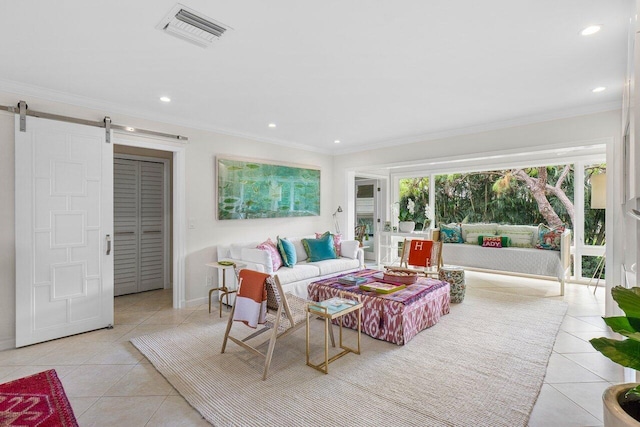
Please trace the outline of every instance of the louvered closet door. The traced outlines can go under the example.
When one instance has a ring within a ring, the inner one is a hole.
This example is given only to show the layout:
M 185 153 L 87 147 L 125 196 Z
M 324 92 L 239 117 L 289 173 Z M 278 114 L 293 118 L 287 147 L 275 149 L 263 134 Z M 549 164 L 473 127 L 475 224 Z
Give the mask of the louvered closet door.
M 162 163 L 123 159 L 114 159 L 114 198 L 115 214 L 114 218 L 115 230 L 114 262 L 115 296 L 156 289 L 164 288 L 164 167 Z
M 164 164 L 142 161 L 140 165 L 140 219 L 141 223 L 140 230 L 140 290 L 144 291 L 163 288 L 164 282 L 164 237 L 163 233 L 164 223 L 164 198 L 163 183 L 164 179 L 163 172 Z
M 138 243 L 139 213 L 139 188 L 138 183 L 139 179 L 138 162 L 134 161 L 114 158 L 114 228 L 115 232 L 114 241 L 114 296 L 138 292 L 138 257 L 139 247 Z

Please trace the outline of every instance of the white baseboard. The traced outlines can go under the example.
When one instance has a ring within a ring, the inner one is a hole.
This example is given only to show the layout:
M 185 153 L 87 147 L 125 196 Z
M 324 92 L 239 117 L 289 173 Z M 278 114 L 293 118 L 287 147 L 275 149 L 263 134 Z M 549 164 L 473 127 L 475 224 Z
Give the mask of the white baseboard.
M 185 303 L 185 307 L 194 307 L 203 304 L 208 304 L 208 298 L 206 297 L 202 297 L 200 298 L 193 299 L 191 300 L 187 300 Z
M 0 351 L 5 350 L 11 349 L 15 349 L 16 347 L 15 342 L 15 338 L 8 338 L 6 339 L 0 340 Z

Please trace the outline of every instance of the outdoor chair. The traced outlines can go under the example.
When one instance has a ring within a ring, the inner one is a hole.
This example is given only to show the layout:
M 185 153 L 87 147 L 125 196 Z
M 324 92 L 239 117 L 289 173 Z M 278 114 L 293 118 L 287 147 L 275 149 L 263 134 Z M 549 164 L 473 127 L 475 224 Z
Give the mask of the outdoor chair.
M 252 353 L 265 358 L 262 380 L 266 380 L 268 372 L 274 352 L 276 341 L 292 333 L 306 324 L 307 310 L 308 301 L 290 293 L 284 293 L 278 277 L 244 269 L 239 272 L 238 293 L 228 320 L 222 346 L 221 353 L 225 352 L 228 339 Z M 263 317 L 255 332 L 243 338 L 231 335 L 232 326 L 238 325 L 235 329 L 244 326 L 246 334 L 246 327 L 254 327 L 246 324 L 243 314 L 235 310 L 239 304 L 239 298 L 251 293 L 248 288 L 258 289 L 257 293 L 266 292 L 263 303 L 267 306 Z M 336 346 L 332 328 L 329 329 L 332 346 Z M 256 340 L 262 333 L 268 333 L 268 340 Z M 239 325 L 238 321 L 245 323 L 245 325 Z
M 442 242 L 433 240 L 411 239 L 405 239 L 403 245 L 400 261 L 400 268 L 401 270 L 418 272 L 427 276 L 438 276 L 439 270 L 443 264 L 442 259 Z

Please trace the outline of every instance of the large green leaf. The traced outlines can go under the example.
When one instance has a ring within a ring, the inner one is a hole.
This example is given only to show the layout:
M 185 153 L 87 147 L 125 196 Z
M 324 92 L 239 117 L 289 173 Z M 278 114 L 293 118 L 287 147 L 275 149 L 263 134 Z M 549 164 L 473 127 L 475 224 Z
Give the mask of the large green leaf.
M 626 340 L 622 341 L 606 338 L 596 338 L 589 340 L 593 347 L 614 362 L 626 367 L 629 367 L 640 371 L 640 342 L 632 340 Z
M 612 297 L 618 304 L 621 310 L 623 310 L 628 317 L 636 318 L 640 318 L 640 287 L 626 288 L 621 286 L 617 286 L 612 289 Z
M 628 333 L 634 333 L 639 331 L 638 326 L 640 326 L 640 319 L 635 319 L 622 316 L 614 317 L 603 318 L 606 324 L 615 332 L 625 335 Z

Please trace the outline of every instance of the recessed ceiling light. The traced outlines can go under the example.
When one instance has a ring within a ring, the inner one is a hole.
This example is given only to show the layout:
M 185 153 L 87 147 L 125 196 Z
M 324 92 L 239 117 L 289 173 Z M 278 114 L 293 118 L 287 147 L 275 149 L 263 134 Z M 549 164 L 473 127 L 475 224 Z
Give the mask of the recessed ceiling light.
M 274 123 L 269 123 L 268 126 L 270 128 L 276 128 L 276 124 Z
M 336 144 L 338 144 L 342 141 L 338 140 L 334 140 L 335 145 Z
M 126 127 L 125 129 L 130 132 L 132 132 L 136 130 L 132 127 Z
M 601 25 L 592 25 L 583 29 L 580 33 L 581 35 L 586 36 L 594 34 L 600 31 L 601 29 Z
M 604 87 L 600 86 L 602 87 L 597 87 L 592 90 L 592 92 L 597 93 L 602 92 L 607 89 L 605 88 L 607 87 Z
M 168 103 L 172 100 L 170 98 L 166 96 L 162 96 L 161 98 L 160 96 L 160 100 L 163 102 Z

